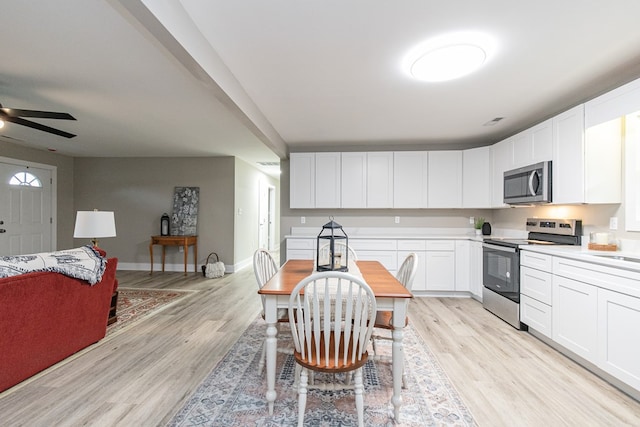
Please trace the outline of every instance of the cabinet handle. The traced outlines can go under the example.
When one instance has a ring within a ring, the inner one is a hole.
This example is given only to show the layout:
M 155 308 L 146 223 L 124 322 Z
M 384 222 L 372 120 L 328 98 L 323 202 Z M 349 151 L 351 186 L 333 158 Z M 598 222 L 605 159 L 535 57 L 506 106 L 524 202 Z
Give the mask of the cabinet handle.
M 0 229 L 0 233 L 4 233 L 7 231 L 4 229 Z

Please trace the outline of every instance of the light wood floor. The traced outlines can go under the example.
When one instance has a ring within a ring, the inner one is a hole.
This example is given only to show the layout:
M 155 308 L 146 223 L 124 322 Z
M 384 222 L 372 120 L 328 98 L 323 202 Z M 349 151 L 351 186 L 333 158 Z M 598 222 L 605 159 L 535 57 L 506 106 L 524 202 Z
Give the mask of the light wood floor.
M 260 302 L 251 268 L 220 279 L 207 279 L 192 273 L 186 278 L 180 273 L 156 273 L 151 277 L 145 272 L 118 272 L 120 287 L 132 287 L 199 290 L 190 297 L 125 331 L 0 395 L 0 426 L 161 426 L 166 424 L 259 312 Z M 528 334 L 514 329 L 483 309 L 481 304 L 469 299 L 437 298 L 415 298 L 410 305 L 411 322 L 428 344 L 466 403 L 480 426 L 603 426 L 640 425 L 640 403 L 625 395 Z

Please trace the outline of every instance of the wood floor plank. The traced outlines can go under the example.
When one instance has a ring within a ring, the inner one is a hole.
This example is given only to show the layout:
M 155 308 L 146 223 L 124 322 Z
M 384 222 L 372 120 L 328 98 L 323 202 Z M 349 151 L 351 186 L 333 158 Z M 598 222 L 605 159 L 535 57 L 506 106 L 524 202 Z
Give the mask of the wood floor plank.
M 252 270 L 246 270 L 217 279 L 205 279 L 202 274 L 158 273 L 118 271 L 119 286 L 136 288 L 181 289 L 198 291 L 174 305 L 45 372 L 0 395 L 0 420 L 4 426 L 161 426 L 166 424 L 189 398 L 191 394 L 260 312 L 261 306 Z M 415 298 L 409 305 L 411 323 L 428 345 L 471 411 L 480 426 L 640 425 L 640 404 L 527 333 L 514 329 L 482 308 L 476 301 L 463 298 Z

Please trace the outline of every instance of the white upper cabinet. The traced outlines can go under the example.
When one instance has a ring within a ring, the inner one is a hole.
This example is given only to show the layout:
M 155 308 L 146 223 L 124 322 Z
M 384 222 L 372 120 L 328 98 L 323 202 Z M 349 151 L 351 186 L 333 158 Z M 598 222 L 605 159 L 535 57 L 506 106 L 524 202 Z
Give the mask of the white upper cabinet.
M 428 208 L 458 208 L 462 207 L 462 151 L 430 151 L 428 161 Z
M 585 128 L 589 128 L 621 117 L 634 112 L 640 110 L 640 78 L 627 84 L 613 90 L 585 103 Z
M 424 151 L 408 152 L 394 152 L 393 182 L 394 188 L 393 195 L 394 199 L 393 208 L 428 208 L 428 152 Z
M 585 130 L 585 117 L 588 103 L 573 108 L 553 118 L 554 146 L 554 154 L 552 168 L 553 193 L 552 198 L 554 204 L 603 203 L 620 203 L 622 195 L 622 128 L 620 118 L 592 126 Z
M 514 168 L 526 166 L 540 162 L 551 160 L 553 152 L 552 145 L 552 121 L 549 119 L 512 137 L 514 162 Z
M 342 155 L 341 170 L 342 168 L 342 177 L 341 208 L 367 208 L 367 202 L 366 198 L 367 192 L 367 153 L 361 152 L 344 152 Z
M 393 208 L 393 152 L 344 152 L 342 156 L 342 193 L 341 208 Z
M 504 172 L 513 168 L 513 142 L 512 138 L 508 138 L 491 146 L 491 208 L 508 207 L 504 202 Z
M 315 208 L 339 208 L 341 201 L 341 153 L 337 152 L 315 153 Z
M 315 153 L 290 153 L 290 208 L 315 208 Z
M 578 203 L 584 203 L 584 105 L 579 105 L 553 118 L 554 146 L 554 155 L 552 163 L 552 201 L 557 204 Z
M 491 148 L 487 146 L 463 151 L 462 192 L 462 208 L 490 208 L 492 204 L 491 198 L 492 190 L 491 179 L 492 175 L 491 166 Z
M 393 159 L 393 152 L 369 152 L 367 155 L 367 186 L 366 190 L 367 200 L 367 208 L 393 208 L 393 192 L 394 188 L 393 183 L 394 174 Z

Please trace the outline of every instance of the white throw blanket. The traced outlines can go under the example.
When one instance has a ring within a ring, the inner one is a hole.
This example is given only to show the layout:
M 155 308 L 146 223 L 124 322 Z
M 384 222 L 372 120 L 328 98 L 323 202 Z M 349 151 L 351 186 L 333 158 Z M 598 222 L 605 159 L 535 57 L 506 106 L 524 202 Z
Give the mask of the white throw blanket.
M 53 252 L 12 256 L 0 256 L 0 278 L 14 276 L 31 272 L 57 272 L 75 278 L 84 280 L 93 285 L 101 281 L 104 272 L 106 267 L 107 260 L 89 244 L 78 248 Z

